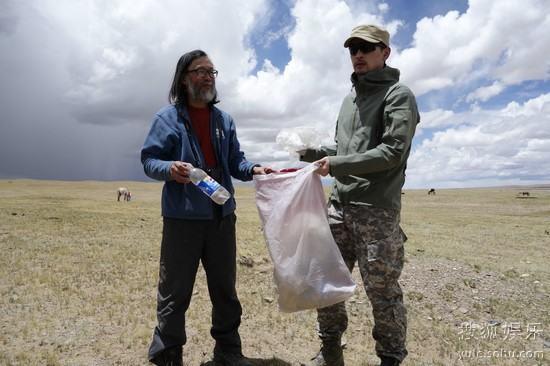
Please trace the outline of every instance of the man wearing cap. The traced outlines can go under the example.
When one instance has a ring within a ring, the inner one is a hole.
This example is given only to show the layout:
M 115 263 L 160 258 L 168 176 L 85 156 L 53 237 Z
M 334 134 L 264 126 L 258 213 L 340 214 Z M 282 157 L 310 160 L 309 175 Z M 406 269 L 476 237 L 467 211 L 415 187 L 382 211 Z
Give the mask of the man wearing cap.
M 403 295 L 398 280 L 403 266 L 404 256 L 403 242 L 407 239 L 400 227 L 401 189 L 404 183 L 406 164 L 416 126 L 420 120 L 414 95 L 409 88 L 399 82 L 400 71 L 385 64 L 390 52 L 388 32 L 374 25 L 362 25 L 354 28 L 343 46 L 349 49 L 353 70 L 351 80 L 353 87 L 352 92 L 344 99 L 338 117 L 335 136 L 336 145 L 301 151 L 301 160 L 318 163 L 318 174 L 325 176 L 329 174 L 334 177 L 334 183 L 328 206 L 329 221 L 334 238 L 350 271 L 357 260 L 365 290 L 373 308 L 374 326 L 372 333 L 376 343 L 376 353 L 381 359 L 381 366 L 399 365 L 406 356 L 406 310 L 403 303 Z M 344 361 L 341 338 L 348 324 L 345 302 L 318 309 L 319 336 L 322 342 L 321 350 L 313 360 L 313 365 L 344 366 Z

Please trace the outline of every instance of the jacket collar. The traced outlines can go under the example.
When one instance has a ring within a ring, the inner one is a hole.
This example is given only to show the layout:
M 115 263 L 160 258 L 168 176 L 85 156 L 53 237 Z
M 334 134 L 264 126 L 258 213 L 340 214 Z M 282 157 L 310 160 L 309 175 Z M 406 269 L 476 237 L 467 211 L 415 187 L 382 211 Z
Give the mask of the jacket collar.
M 379 89 L 386 88 L 398 82 L 399 80 L 400 72 L 398 69 L 386 66 L 384 68 L 372 71 L 359 75 L 354 72 L 351 76 L 351 80 L 358 95 L 366 93 L 370 93 L 378 91 Z

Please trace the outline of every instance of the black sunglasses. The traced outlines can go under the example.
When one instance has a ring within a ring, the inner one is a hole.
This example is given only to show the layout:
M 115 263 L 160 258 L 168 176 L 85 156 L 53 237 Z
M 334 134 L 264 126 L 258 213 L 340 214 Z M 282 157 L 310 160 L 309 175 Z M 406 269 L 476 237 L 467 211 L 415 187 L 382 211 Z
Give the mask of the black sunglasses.
M 385 47 L 383 44 L 379 43 L 374 43 L 363 42 L 359 43 L 353 44 L 349 46 L 349 51 L 352 56 L 356 55 L 358 51 L 361 51 L 364 55 L 373 51 L 378 47 L 384 48 Z

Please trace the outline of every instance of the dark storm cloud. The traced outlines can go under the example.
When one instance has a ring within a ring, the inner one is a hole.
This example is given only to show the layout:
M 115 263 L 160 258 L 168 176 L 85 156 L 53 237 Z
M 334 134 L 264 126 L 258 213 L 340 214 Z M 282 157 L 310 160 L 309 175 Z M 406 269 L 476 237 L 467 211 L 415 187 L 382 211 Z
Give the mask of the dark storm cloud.
M 4 12 L 6 4 L 2 2 L 2 11 L 0 41 L 0 77 L 2 84 L 0 91 L 0 178 L 19 177 L 54 179 L 120 179 L 142 176 L 138 152 L 148 128 L 150 119 L 160 102 L 153 97 L 148 98 L 130 83 L 111 89 L 109 96 L 101 100 L 94 99 L 82 94 L 82 98 L 75 97 L 74 90 L 83 90 L 82 86 L 90 78 L 89 71 L 94 62 L 89 60 L 88 50 L 70 34 L 64 31 L 61 25 L 49 16 L 49 12 L 26 3 L 8 3 L 8 12 Z M 14 14 L 26 14 L 20 18 Z
M 0 3 L 0 36 L 5 35 L 9 35 L 14 33 L 17 27 L 19 21 L 17 15 L 16 17 L 13 1 L 6 0 Z
M 132 2 L 95 0 L 83 2 L 48 0 L 0 1 L 0 112 L 0 178 L 20 177 L 54 179 L 146 179 L 140 161 L 140 150 L 155 112 L 168 103 L 168 92 L 176 63 L 181 54 L 194 48 L 206 48 L 218 63 L 220 69 L 231 70 L 245 70 L 247 65 L 242 59 L 247 57 L 243 51 L 242 36 L 254 18 L 246 16 L 244 22 L 241 15 L 256 14 L 263 5 L 260 0 L 241 5 L 237 16 L 229 9 L 235 9 L 235 4 L 207 0 L 203 2 L 157 1 Z M 208 24 L 221 24 L 214 31 Z

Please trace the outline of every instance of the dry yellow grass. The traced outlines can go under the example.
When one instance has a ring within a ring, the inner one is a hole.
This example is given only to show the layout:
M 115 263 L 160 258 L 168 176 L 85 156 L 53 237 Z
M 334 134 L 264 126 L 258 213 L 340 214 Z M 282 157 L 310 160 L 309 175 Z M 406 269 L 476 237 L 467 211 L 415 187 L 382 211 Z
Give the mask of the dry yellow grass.
M 0 365 L 146 365 L 146 353 L 155 321 L 155 302 L 161 222 L 159 205 L 161 184 L 129 182 L 74 182 L 3 180 L 0 186 Z M 550 191 L 531 189 L 532 199 L 517 199 L 515 189 L 439 190 L 436 196 L 427 196 L 425 191 L 407 191 L 404 197 L 403 226 L 409 237 L 406 247 L 407 261 L 402 279 L 409 316 L 408 357 L 404 365 L 531 365 L 548 364 L 548 348 L 550 257 Z M 314 310 L 287 315 L 278 311 L 271 277 L 272 269 L 261 233 L 252 187 L 240 187 L 237 192 L 238 210 L 238 291 L 243 307 L 242 335 L 245 353 L 265 365 L 297 365 L 308 360 L 317 351 Z M 209 335 L 210 307 L 204 273 L 200 270 L 188 318 L 188 344 L 183 351 L 188 365 L 197 365 L 210 359 L 213 343 Z M 370 306 L 360 287 L 348 304 L 350 323 L 346 336 L 345 356 L 348 365 L 377 365 L 370 333 L 372 326 Z M 130 186 L 134 199 L 130 203 L 116 202 L 116 188 L 121 185 Z M 501 352 L 493 357 L 467 357 L 470 350 Z M 516 358 L 507 357 L 503 352 L 516 352 Z M 507 330 L 507 324 L 520 330 Z

